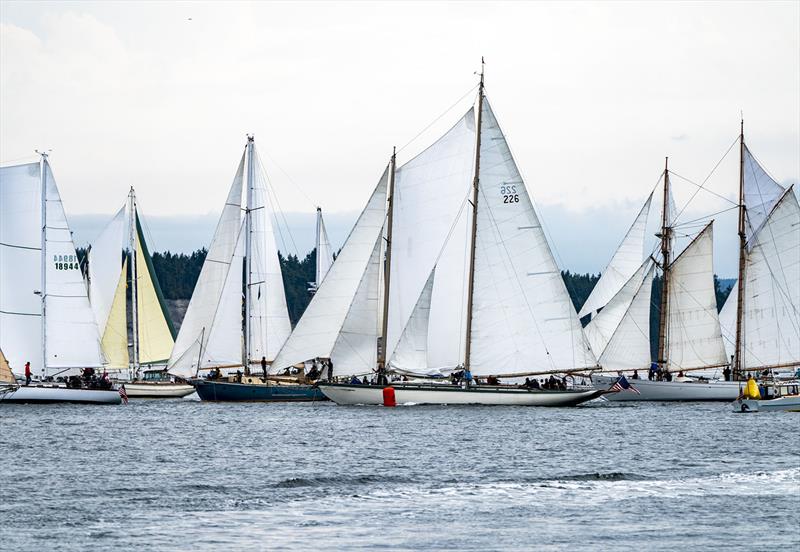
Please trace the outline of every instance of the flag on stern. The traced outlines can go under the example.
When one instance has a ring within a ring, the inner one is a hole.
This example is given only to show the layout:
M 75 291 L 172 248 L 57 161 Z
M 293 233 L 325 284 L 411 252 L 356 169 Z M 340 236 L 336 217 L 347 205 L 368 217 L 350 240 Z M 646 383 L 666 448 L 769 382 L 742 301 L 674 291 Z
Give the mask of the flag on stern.
M 127 405 L 128 403 L 128 399 L 127 392 L 126 392 L 124 384 L 119 388 L 119 394 L 122 399 L 123 403 Z
M 623 390 L 629 390 L 634 392 L 637 394 L 641 394 L 638 390 L 628 382 L 624 375 L 620 375 L 617 381 L 613 384 L 609 390 L 613 392 L 619 392 Z

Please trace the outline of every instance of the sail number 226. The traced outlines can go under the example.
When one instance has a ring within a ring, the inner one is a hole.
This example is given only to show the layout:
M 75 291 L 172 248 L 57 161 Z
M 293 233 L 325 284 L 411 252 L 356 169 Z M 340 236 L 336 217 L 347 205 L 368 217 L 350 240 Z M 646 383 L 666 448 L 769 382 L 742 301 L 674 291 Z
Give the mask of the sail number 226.
M 517 192 L 516 185 L 501 185 L 501 194 L 503 197 L 503 203 L 509 204 L 510 203 L 519 203 L 519 196 Z

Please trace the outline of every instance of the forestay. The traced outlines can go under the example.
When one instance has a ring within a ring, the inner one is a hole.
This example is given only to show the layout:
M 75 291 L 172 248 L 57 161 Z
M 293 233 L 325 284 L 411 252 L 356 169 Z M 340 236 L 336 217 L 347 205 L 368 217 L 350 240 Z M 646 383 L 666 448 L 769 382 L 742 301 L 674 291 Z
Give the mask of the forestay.
M 583 333 L 582 328 L 523 181 L 487 99 L 484 99 L 481 138 L 479 189 L 475 251 L 473 312 L 470 367 L 474 375 L 498 375 L 556 370 L 563 371 L 592 367 L 596 362 Z
M 377 240 L 382 236 L 386 209 L 388 174 L 387 168 L 347 239 L 339 255 L 272 365 L 273 372 L 315 358 L 330 358 L 358 290 L 372 259 Z
M 386 356 L 390 358 L 434 265 L 438 275 L 432 291 L 429 333 L 429 361 L 431 365 L 455 367 L 463 361 L 466 325 L 466 298 L 469 251 L 468 246 L 471 213 L 467 201 L 474 167 L 475 137 L 474 109 L 471 108 L 447 133 L 421 153 L 397 169 L 395 174 L 388 330 Z
M 333 263 L 333 255 L 331 246 L 324 222 L 321 209 L 317 209 L 317 233 L 316 256 L 315 287 L 318 288 L 329 270 Z
M 671 265 L 667 318 L 667 355 L 669 371 L 674 372 L 681 370 L 721 365 L 726 362 L 726 358 L 717 310 L 713 276 L 713 223 L 709 223 L 675 260 Z
M 652 192 L 651 192 L 608 265 L 602 272 L 601 276 L 578 314 L 580 318 L 594 313 L 605 306 L 633 276 L 641 266 L 643 258 L 647 222 L 652 199 Z M 596 354 L 598 349 L 593 349 Z
M 238 264 L 233 262 L 242 223 L 241 205 L 245 158 L 243 154 L 231 186 L 211 243 L 174 346 L 168 366 L 170 372 L 185 377 L 193 376 L 197 372 L 201 349 L 209 337 L 217 312 L 221 305 L 232 303 L 239 306 L 238 322 L 230 321 L 216 326 L 214 331 L 225 333 L 213 349 L 215 359 L 225 359 L 220 363 L 241 363 L 242 334 L 241 301 L 241 255 L 238 259 Z M 226 284 L 230 272 L 233 279 L 239 274 L 239 286 Z

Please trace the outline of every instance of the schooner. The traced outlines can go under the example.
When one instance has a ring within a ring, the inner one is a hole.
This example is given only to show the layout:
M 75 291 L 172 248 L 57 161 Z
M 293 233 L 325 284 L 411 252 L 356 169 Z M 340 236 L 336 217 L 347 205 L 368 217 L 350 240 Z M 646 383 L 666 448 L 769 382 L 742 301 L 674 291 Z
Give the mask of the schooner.
M 191 381 L 201 399 L 217 401 L 292 401 L 325 400 L 320 391 L 303 382 L 303 377 L 267 377 L 268 369 L 291 332 L 281 268 L 272 222 L 273 209 L 264 173 L 256 151 L 253 137 L 249 135 L 245 148 L 168 363 L 168 372 Z M 222 375 L 235 369 L 236 375 Z
M 482 71 L 476 104 L 436 143 L 399 168 L 394 155 L 334 264 L 275 361 L 276 369 L 313 358 L 331 359 L 334 379 L 377 374 L 376 384 L 319 382 L 324 394 L 339 404 L 383 404 L 386 372 L 440 376 L 464 371 L 488 380 L 591 370 L 596 364 L 520 174 L 486 96 Z M 578 404 L 601 395 L 603 391 L 588 389 L 539 390 L 513 385 L 494 385 L 395 382 L 390 387 L 397 403 L 440 404 L 509 404 L 559 406 Z
M 4 363 L 20 378 L 24 376 L 24 365 L 29 362 L 34 380 L 30 385 L 21 385 L 0 394 L 0 402 L 61 402 L 119 404 L 122 399 L 107 379 L 89 378 L 87 372 L 80 376 L 83 369 L 102 370 L 105 361 L 97 325 L 89 303 L 87 290 L 59 192 L 46 153 L 41 153 L 39 162 L 0 168 L 0 316 L 0 349 L 4 355 Z
M 191 394 L 194 390 L 192 386 L 176 381 L 166 373 L 165 368 L 174 344 L 175 333 L 143 232 L 135 191 L 131 187 L 126 203 L 117 213 L 93 243 L 88 253 L 89 298 L 102 338 L 102 344 L 107 360 L 106 369 L 124 383 L 128 397 L 177 398 Z M 131 321 L 132 337 L 129 353 L 128 326 L 129 316 Z M 129 288 L 131 301 L 126 301 Z

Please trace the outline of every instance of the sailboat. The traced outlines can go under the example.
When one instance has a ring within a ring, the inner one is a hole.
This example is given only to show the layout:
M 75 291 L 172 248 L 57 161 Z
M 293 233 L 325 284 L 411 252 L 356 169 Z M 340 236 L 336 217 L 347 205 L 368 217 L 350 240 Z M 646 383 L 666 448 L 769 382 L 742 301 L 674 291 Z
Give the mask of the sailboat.
M 450 131 L 411 162 L 397 169 L 394 155 L 332 268 L 274 364 L 281 366 L 317 356 L 333 360 L 332 378 L 317 385 L 327 396 L 339 404 L 377 404 L 404 403 L 427 404 L 477 404 L 563 406 L 574 405 L 600 396 L 604 392 L 593 389 L 540 390 L 514 385 L 453 385 L 448 382 L 395 382 L 388 386 L 384 380 L 403 360 L 424 363 L 407 371 L 415 374 L 467 372 L 488 380 L 588 370 L 596 365 L 522 180 L 484 92 L 482 71 L 477 103 Z M 453 237 L 460 220 L 470 236 L 465 243 Z M 377 372 L 377 383 L 365 384 L 356 377 Z M 401 358 L 408 347 L 427 348 L 431 349 Z M 414 200 L 434 191 L 438 196 L 434 202 Z M 466 316 L 458 317 L 462 296 L 466 301 Z M 392 317 L 405 320 L 394 324 L 395 338 L 389 329 Z M 353 383 L 336 383 L 334 378 L 354 377 Z M 420 336 L 424 328 L 443 337 Z M 448 195 L 464 198 L 454 202 L 445 201 Z M 400 314 L 405 307 L 412 311 L 407 317 Z M 451 362 L 458 353 L 460 362 Z M 438 315 L 447 321 L 440 325 Z
M 192 386 L 176 380 L 166 372 L 165 367 L 172 350 L 175 332 L 163 296 L 144 235 L 138 211 L 135 192 L 131 187 L 126 203 L 104 229 L 92 245 L 88 254 L 89 298 L 102 338 L 102 344 L 108 362 L 106 369 L 118 380 L 124 383 L 128 398 L 180 398 L 195 392 Z M 128 326 L 128 314 L 131 321 L 132 337 L 129 355 Z M 131 302 L 127 301 L 127 278 L 129 267 Z
M 308 291 L 313 295 L 319 287 L 323 279 L 324 279 L 333 263 L 333 256 L 330 241 L 325 226 L 322 214 L 322 209 L 317 206 L 316 213 L 315 269 L 315 282 L 309 282 Z
M 267 370 L 291 331 L 279 258 L 272 223 L 272 206 L 261 164 L 256 153 L 253 136 L 249 136 L 240 162 L 168 363 L 168 371 L 175 376 L 190 379 L 201 399 L 213 401 L 302 401 L 325 400 L 319 390 L 305 383 L 302 372 L 285 376 L 267 375 Z M 244 206 L 242 202 L 242 187 L 246 188 Z M 241 303 L 244 282 L 244 309 Z M 223 374 L 235 370 L 234 374 Z
M 640 379 L 633 382 L 639 394 L 621 392 L 607 396 L 607 400 L 722 400 L 731 401 L 737 398 L 748 373 L 790 371 L 800 365 L 800 231 L 798 204 L 791 187 L 786 189 L 777 184 L 757 162 L 745 145 L 742 125 L 740 138 L 739 226 L 740 248 L 739 278 L 720 314 L 716 315 L 711 260 L 711 239 L 702 235 L 711 233 L 710 226 L 703 231 L 679 258 L 670 264 L 671 246 L 669 216 L 665 214 L 662 223 L 662 267 L 667 266 L 662 293 L 658 366 L 671 373 L 683 371 L 686 376 L 666 381 Z M 616 381 L 616 376 L 594 374 L 593 379 L 600 388 Z M 607 371 L 624 370 L 637 367 L 603 364 Z M 669 173 L 665 171 L 665 201 L 668 193 Z M 746 292 L 741 292 L 738 282 L 745 282 Z M 625 342 L 630 345 L 637 340 L 632 336 Z M 642 363 L 637 369 L 647 371 Z
M 98 330 L 88 299 L 86 287 L 58 189 L 46 154 L 42 153 L 39 162 L 0 168 L 0 347 L 11 370 L 21 377 L 25 362 L 30 362 L 35 379 L 30 385 L 22 385 L 0 394 L 0 402 L 23 402 L 38 403 L 61 402 L 104 404 L 120 404 L 121 398 L 108 379 L 91 377 L 95 370 L 103 369 L 104 359 Z

